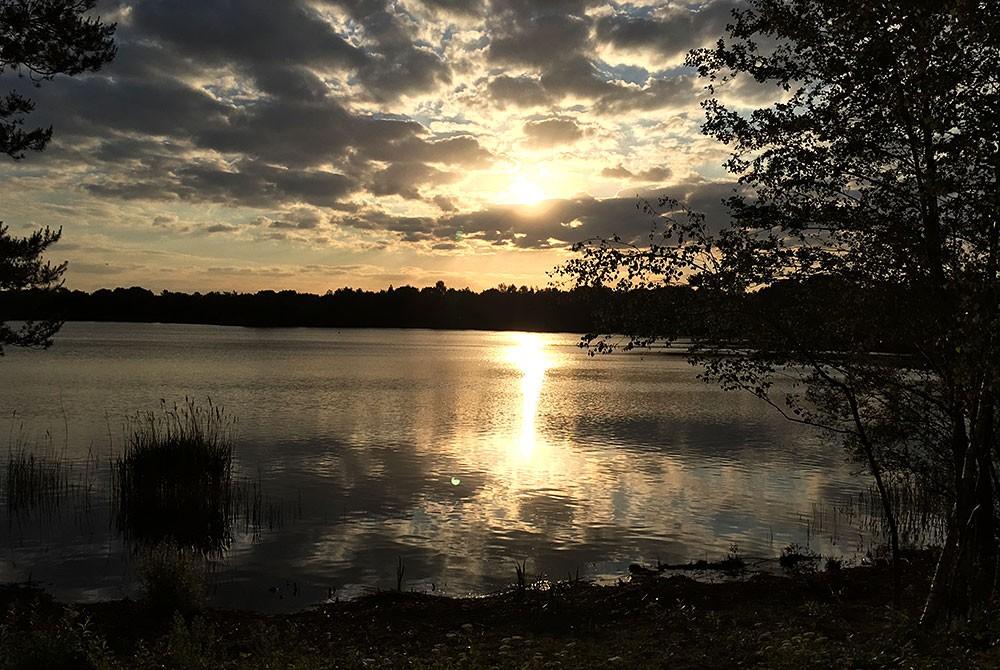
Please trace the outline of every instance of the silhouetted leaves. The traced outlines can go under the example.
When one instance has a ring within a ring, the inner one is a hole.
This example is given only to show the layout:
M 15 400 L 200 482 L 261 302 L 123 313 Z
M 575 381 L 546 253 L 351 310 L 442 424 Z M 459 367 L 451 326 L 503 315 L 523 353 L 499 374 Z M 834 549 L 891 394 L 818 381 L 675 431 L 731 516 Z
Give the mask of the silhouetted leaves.
M 113 40 L 115 27 L 85 14 L 96 6 L 96 0 L 0 0 L 0 74 L 12 69 L 20 76 L 26 76 L 37 86 L 59 74 L 73 75 L 98 69 L 114 57 L 116 50 Z M 43 253 L 61 237 L 61 231 L 52 231 L 47 227 L 22 238 L 11 236 L 7 227 L 0 223 L 0 291 L 49 292 L 60 286 L 66 263 L 54 265 L 42 260 Z M 12 91 L 0 99 L 0 151 L 17 160 L 24 157 L 26 151 L 41 151 L 52 137 L 52 128 L 24 129 L 26 117 L 34 108 L 34 103 L 19 92 Z M 30 322 L 17 329 L 12 329 L 3 322 L 11 316 L 0 310 L 0 356 L 4 345 L 47 348 L 62 324 L 56 319 L 44 317 L 38 322 Z
M 20 76 L 26 76 L 36 85 L 59 74 L 71 75 L 97 70 L 115 57 L 116 49 L 113 40 L 115 25 L 102 23 L 99 19 L 85 15 L 96 6 L 96 0 L 1 0 L 0 5 L 0 74 L 12 69 Z M 12 92 L 0 100 L 0 151 L 15 159 L 23 158 L 26 151 L 37 151 L 43 149 L 51 137 L 52 128 L 24 130 L 25 116 L 34 109 L 33 101 L 16 92 Z

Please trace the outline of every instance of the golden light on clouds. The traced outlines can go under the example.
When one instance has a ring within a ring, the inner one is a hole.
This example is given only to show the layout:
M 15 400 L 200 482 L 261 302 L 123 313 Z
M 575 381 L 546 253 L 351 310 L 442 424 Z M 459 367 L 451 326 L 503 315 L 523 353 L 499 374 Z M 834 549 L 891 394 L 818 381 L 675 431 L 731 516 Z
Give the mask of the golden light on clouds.
M 4 221 L 18 232 L 42 225 L 65 228 L 55 261 L 70 260 L 67 282 L 74 289 L 140 285 L 155 290 L 251 290 L 288 288 L 318 292 L 343 286 L 376 289 L 389 285 L 446 283 L 480 290 L 502 283 L 543 285 L 560 252 L 583 238 L 646 235 L 649 221 L 635 213 L 636 193 L 658 193 L 686 199 L 699 208 L 718 207 L 726 150 L 700 137 L 702 88 L 695 73 L 680 66 L 686 49 L 714 43 L 728 20 L 732 0 L 709 0 L 689 6 L 663 1 L 644 3 L 445 3 L 429 0 L 376 0 L 370 3 L 317 3 L 312 0 L 252 3 L 234 24 L 227 3 L 121 1 L 107 18 L 118 21 L 119 57 L 105 68 L 72 84 L 56 80 L 28 93 L 45 115 L 27 121 L 55 127 L 53 150 L 4 167 L 0 182 Z M 729 95 L 757 100 L 762 92 L 743 84 Z

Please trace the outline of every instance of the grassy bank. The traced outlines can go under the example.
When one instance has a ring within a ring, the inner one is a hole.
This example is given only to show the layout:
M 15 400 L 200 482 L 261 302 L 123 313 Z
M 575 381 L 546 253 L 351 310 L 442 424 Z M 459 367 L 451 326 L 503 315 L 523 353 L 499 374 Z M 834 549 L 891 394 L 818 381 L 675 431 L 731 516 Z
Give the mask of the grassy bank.
M 932 557 L 924 554 L 911 556 L 906 568 L 903 608 L 889 608 L 891 579 L 884 568 L 853 568 L 785 577 L 757 576 L 735 583 L 708 584 L 681 577 L 637 577 L 616 587 L 600 587 L 578 582 L 465 599 L 392 592 L 280 616 L 214 609 L 165 616 L 143 602 L 121 601 L 67 607 L 28 587 L 7 587 L 0 594 L 5 615 L 0 630 L 0 667 L 7 668 L 424 668 L 929 668 L 996 667 L 1000 664 L 1000 627 L 982 626 L 927 633 L 916 625 Z

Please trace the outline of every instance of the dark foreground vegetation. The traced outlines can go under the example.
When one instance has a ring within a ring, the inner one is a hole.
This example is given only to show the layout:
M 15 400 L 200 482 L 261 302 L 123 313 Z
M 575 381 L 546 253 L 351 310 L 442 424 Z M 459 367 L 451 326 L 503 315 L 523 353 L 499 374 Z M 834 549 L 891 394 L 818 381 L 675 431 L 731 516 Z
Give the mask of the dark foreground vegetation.
M 736 582 L 709 584 L 682 577 L 635 576 L 615 587 L 600 587 L 577 581 L 511 591 L 486 597 L 459 599 L 390 591 L 348 602 L 330 603 L 297 614 L 277 616 L 219 609 L 189 609 L 172 614 L 144 599 L 69 606 L 58 603 L 37 589 L 21 586 L 0 590 L 0 668 L 662 668 L 985 668 L 1000 665 L 1000 629 L 991 624 L 964 627 L 960 632 L 919 628 L 917 621 L 932 568 L 932 555 L 912 554 L 905 560 L 902 606 L 895 610 L 885 567 L 827 569 L 821 572 L 799 571 L 789 577 L 758 575 Z

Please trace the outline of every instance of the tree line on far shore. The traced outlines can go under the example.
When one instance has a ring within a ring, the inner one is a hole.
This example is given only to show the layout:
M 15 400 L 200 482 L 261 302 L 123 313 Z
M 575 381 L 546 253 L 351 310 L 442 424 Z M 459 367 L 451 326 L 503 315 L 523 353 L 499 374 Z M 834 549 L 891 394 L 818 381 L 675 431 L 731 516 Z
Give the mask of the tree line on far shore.
M 726 312 L 715 297 L 686 286 L 666 286 L 622 292 L 603 287 L 578 286 L 569 290 L 502 285 L 479 292 L 467 288 L 453 289 L 441 282 L 422 288 L 409 286 L 374 291 L 349 288 L 331 290 L 322 295 L 287 291 L 181 293 L 169 291 L 155 292 L 141 287 L 102 289 L 91 292 L 64 289 L 0 291 L 0 316 L 9 321 L 45 321 L 154 322 L 263 327 L 329 327 L 515 330 L 580 333 L 617 332 L 637 336 L 669 333 L 682 338 L 720 329 L 719 315 Z M 814 278 L 806 282 L 785 282 L 740 299 L 758 313 L 795 313 L 797 318 L 820 323 L 824 311 L 833 303 L 849 302 L 867 315 L 856 326 L 867 331 L 872 350 L 889 351 L 898 347 L 884 335 L 891 332 L 899 311 L 920 296 L 905 296 L 889 285 L 880 291 L 854 289 L 844 281 Z M 747 346 L 738 333 L 732 332 L 731 344 L 735 347 Z M 861 337 L 859 333 L 829 332 L 829 337 Z
M 264 290 L 253 293 L 226 292 L 186 293 L 167 291 L 156 293 L 141 287 L 102 289 L 90 293 L 76 290 L 0 292 L 0 313 L 8 320 L 108 321 L 190 323 L 258 327 L 340 327 L 466 329 L 559 331 L 584 333 L 595 329 L 622 297 L 604 289 L 579 288 L 568 291 L 502 285 L 481 292 L 448 288 L 440 281 L 434 286 L 420 288 L 405 286 L 375 291 L 347 288 L 332 290 L 321 295 L 285 290 Z M 661 304 L 680 300 L 686 289 L 657 291 Z

